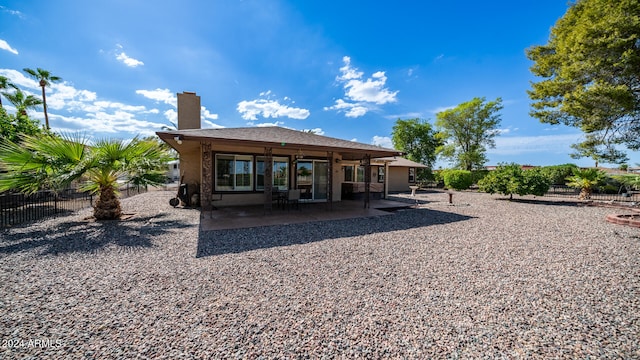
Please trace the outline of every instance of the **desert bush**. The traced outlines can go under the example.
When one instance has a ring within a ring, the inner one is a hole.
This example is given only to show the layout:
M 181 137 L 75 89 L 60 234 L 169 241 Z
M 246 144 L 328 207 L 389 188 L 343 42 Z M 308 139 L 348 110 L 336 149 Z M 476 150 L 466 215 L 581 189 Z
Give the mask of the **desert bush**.
M 549 178 L 551 185 L 565 185 L 567 177 L 571 176 L 573 169 L 577 169 L 577 165 L 573 164 L 565 164 L 561 165 L 547 166 L 541 168 L 542 173 Z
M 550 181 L 547 175 L 540 169 L 522 170 L 521 166 L 512 162 L 511 164 L 501 164 L 493 171 L 492 171 L 478 183 L 480 190 L 491 194 L 498 193 L 509 196 L 513 199 L 513 194 L 522 195 L 532 195 L 543 196 L 548 190 L 550 185 Z
M 442 174 L 445 186 L 445 187 L 456 190 L 464 190 L 469 188 L 473 183 L 471 171 L 465 170 L 444 170 Z

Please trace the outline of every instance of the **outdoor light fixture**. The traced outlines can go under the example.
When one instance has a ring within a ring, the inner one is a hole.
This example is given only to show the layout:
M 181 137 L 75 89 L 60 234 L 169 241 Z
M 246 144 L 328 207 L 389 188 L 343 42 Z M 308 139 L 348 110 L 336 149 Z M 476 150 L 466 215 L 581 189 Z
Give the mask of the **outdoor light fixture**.
M 174 139 L 177 143 L 179 145 L 183 144 L 182 143 L 182 136 L 180 135 L 178 135 L 174 137 Z
M 304 158 L 304 154 L 302 153 L 301 148 L 295 156 L 296 161 L 297 160 L 302 159 Z

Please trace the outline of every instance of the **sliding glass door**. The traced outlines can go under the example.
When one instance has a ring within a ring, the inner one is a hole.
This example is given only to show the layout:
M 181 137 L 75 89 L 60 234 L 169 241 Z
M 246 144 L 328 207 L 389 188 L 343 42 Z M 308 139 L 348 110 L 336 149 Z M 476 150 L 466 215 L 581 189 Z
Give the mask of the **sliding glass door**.
M 309 201 L 314 200 L 327 200 L 328 170 L 328 165 L 326 161 L 314 160 L 299 160 L 296 165 L 296 172 L 297 176 L 296 180 L 297 188 L 301 190 L 301 200 L 305 200 Z

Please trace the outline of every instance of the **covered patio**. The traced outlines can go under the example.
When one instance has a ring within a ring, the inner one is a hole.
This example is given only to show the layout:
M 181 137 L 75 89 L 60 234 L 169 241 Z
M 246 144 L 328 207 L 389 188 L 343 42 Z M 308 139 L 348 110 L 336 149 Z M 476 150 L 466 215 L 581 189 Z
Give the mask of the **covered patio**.
M 383 200 L 371 200 L 369 208 L 363 208 L 361 201 L 345 200 L 335 203 L 330 207 L 325 203 L 302 203 L 297 207 L 291 207 L 284 209 L 274 209 L 268 212 L 261 205 L 223 207 L 216 210 L 203 211 L 201 215 L 200 227 L 201 231 L 210 231 L 294 224 L 318 221 L 338 220 L 368 217 L 378 217 L 390 215 L 396 210 L 410 207 L 413 205 L 403 202 L 381 199 Z

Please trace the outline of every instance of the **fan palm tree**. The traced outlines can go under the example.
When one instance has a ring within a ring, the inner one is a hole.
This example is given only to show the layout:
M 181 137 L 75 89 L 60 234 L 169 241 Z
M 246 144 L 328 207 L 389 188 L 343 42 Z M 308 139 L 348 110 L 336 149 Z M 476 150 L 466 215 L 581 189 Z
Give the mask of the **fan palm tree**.
M 61 190 L 69 186 L 73 181 L 84 180 L 82 189 L 97 194 L 97 199 L 94 204 L 94 217 L 99 220 L 120 218 L 122 212 L 118 190 L 121 181 L 138 186 L 163 184 L 166 176 L 166 163 L 170 158 L 166 151 L 159 147 L 157 143 L 136 138 L 130 141 L 116 140 L 101 140 L 92 146 L 88 146 L 88 140 L 80 136 L 62 135 L 46 135 L 44 136 L 25 136 L 20 145 L 5 140 L 0 142 L 0 170 L 6 170 L 0 173 L 0 191 L 15 190 L 30 194 L 42 189 Z
M 46 100 L 45 87 L 50 86 L 51 83 L 59 82 L 63 79 L 57 76 L 52 76 L 49 71 L 39 68 L 35 70 L 28 68 L 24 68 L 23 71 L 27 73 L 29 76 L 38 81 L 42 89 L 42 102 L 44 110 L 46 129 L 48 130 L 50 129 L 48 117 Z
M 14 86 L 15 90 L 13 93 L 7 92 L 2 92 L 2 95 L 12 104 L 16 107 L 18 116 L 26 116 L 29 109 L 33 109 L 42 104 L 42 101 L 33 95 L 26 95 L 23 91 Z
M 572 168 L 573 175 L 568 177 L 567 180 L 568 181 L 567 186 L 577 188 L 581 190 L 579 198 L 583 200 L 590 199 L 593 189 L 607 176 L 604 172 L 596 168 L 582 169 Z

